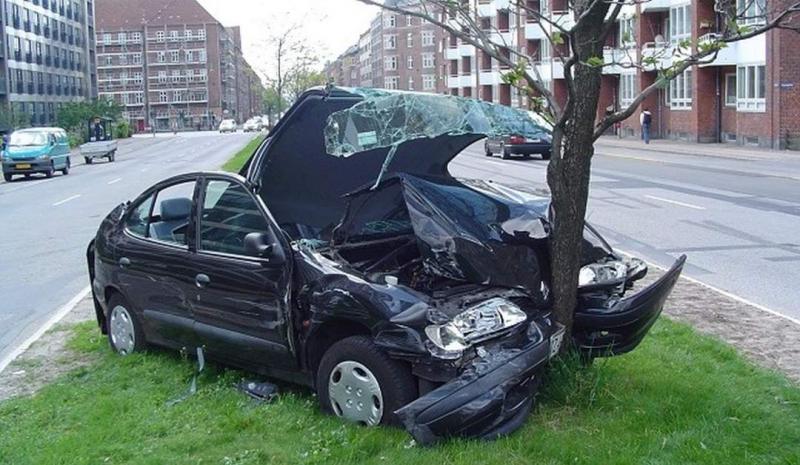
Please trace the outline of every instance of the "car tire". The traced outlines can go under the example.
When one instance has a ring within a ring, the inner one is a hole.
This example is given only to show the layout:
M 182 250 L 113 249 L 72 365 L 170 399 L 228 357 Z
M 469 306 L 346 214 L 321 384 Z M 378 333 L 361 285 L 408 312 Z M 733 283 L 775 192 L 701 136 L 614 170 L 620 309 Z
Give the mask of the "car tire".
M 70 171 L 71 162 L 69 158 L 67 158 L 65 166 L 61 171 L 63 175 L 68 175 Z
M 116 151 L 114 150 L 109 154 L 108 159 L 109 162 L 114 162 L 115 160 L 115 153 Z
M 394 412 L 418 397 L 417 390 L 410 368 L 390 358 L 366 336 L 353 336 L 341 340 L 330 347 L 324 354 L 317 370 L 316 381 L 317 394 L 323 411 L 351 421 L 371 426 L 381 425 L 399 425 L 400 422 Z M 338 376 L 339 386 L 334 385 Z M 363 402 L 368 408 L 364 408 Z
M 541 154 L 542 160 L 550 160 L 551 156 L 551 152 L 549 151 L 545 152 L 544 152 Z
M 84 157 L 85 163 L 85 164 L 89 165 L 92 164 L 93 160 L 92 158 L 88 157 Z
M 108 305 L 107 330 L 109 343 L 112 349 L 117 353 L 121 355 L 127 355 L 131 353 L 143 351 L 146 347 L 145 337 L 144 332 L 137 316 L 128 302 L 120 294 L 114 294 L 109 300 Z
M 493 154 L 488 145 L 489 144 L 485 144 L 485 156 L 490 157 L 494 156 L 493 155 Z
M 52 178 L 54 174 L 55 170 L 54 164 L 55 163 L 51 162 L 51 166 L 49 170 L 44 172 L 46 173 L 45 174 L 46 178 Z
M 502 158 L 506 160 L 511 158 L 509 149 L 505 147 L 502 147 Z
M 13 175 L 8 173 L 4 173 L 3 176 L 4 180 L 7 182 L 11 182 L 13 177 Z

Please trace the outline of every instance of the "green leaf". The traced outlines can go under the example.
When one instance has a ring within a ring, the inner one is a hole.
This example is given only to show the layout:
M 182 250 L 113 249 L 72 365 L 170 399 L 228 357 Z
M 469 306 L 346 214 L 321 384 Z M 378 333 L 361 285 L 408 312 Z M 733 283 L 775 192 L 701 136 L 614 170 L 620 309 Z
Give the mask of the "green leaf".
M 589 57 L 586 61 L 586 64 L 591 67 L 601 67 L 603 66 L 605 62 L 603 57 L 595 56 L 591 56 L 593 57 Z

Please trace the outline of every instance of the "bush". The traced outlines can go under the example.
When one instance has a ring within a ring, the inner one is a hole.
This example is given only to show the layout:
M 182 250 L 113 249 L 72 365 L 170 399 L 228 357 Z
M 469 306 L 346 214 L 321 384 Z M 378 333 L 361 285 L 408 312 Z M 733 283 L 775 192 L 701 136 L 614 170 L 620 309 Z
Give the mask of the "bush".
M 68 131 L 68 139 L 70 148 L 74 148 L 84 143 L 85 137 L 81 131 Z
M 122 120 L 115 123 L 112 128 L 113 132 L 113 137 L 116 139 L 121 139 L 131 137 L 132 133 L 132 129 L 130 125 L 127 121 Z

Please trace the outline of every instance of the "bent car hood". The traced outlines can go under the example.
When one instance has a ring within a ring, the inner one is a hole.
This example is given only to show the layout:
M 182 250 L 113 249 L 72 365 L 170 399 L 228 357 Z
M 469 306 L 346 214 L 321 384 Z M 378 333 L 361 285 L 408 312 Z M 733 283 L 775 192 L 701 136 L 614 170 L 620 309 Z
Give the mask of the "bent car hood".
M 366 184 L 374 185 L 380 174 L 402 173 L 435 178 L 452 179 L 446 168 L 450 160 L 470 145 L 490 133 L 506 131 L 518 121 L 534 124 L 526 112 L 474 100 L 438 95 L 335 88 L 327 89 L 315 88 L 302 95 L 271 132 L 268 140 L 260 149 L 248 167 L 247 178 L 258 187 L 258 191 L 279 223 L 295 237 L 327 239 L 331 230 L 341 218 L 346 206 L 344 195 Z

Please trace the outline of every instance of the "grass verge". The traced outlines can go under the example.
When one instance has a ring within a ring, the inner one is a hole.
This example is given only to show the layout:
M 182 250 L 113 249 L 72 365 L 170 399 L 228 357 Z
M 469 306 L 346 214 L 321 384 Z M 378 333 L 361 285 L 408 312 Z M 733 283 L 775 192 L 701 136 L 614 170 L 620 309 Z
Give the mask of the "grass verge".
M 249 143 L 224 164 L 222 168 L 225 171 L 238 173 L 266 136 L 261 134 L 252 139 Z
M 536 410 L 523 428 L 510 437 L 490 443 L 457 439 L 433 448 L 415 448 L 402 430 L 351 426 L 319 413 L 315 398 L 306 390 L 283 385 L 280 397 L 272 404 L 256 404 L 232 387 L 244 373 L 213 366 L 199 378 L 197 394 L 171 407 L 165 403 L 186 391 L 194 364 L 174 353 L 157 351 L 120 358 L 111 353 L 105 340 L 91 323 L 78 326 L 68 347 L 98 360 L 94 365 L 74 371 L 30 397 L 0 402 L 0 463 L 19 464 L 234 464 L 329 463 L 568 464 L 800 464 L 800 390 L 780 375 L 753 366 L 727 345 L 696 333 L 688 326 L 661 319 L 641 346 L 631 354 L 597 362 L 590 368 L 579 370 L 563 365 L 552 366 Z

